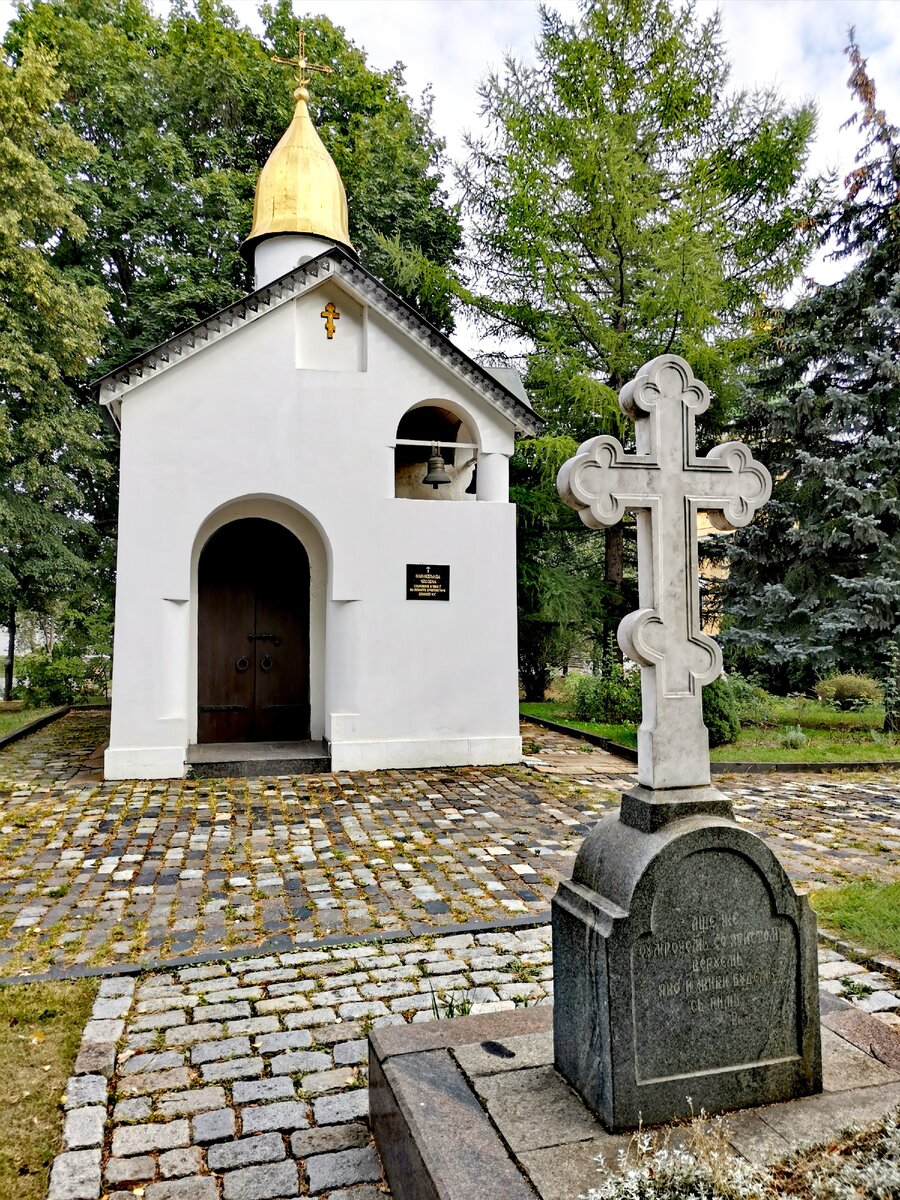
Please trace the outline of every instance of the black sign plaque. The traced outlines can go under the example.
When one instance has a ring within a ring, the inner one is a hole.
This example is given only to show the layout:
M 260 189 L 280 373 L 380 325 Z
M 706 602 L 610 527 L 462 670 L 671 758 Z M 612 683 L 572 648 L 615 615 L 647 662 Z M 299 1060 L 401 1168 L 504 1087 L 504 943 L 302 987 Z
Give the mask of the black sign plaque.
M 449 565 L 437 565 L 407 564 L 406 571 L 406 600 L 431 601 L 449 601 L 449 579 L 450 569 Z

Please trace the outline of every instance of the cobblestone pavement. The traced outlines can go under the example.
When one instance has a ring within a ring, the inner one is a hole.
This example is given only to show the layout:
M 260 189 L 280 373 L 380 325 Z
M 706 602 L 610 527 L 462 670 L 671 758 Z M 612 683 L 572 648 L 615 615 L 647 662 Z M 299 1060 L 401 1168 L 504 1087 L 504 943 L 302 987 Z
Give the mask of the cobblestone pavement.
M 375 1026 L 550 1002 L 553 994 L 549 927 L 427 937 L 397 942 L 306 950 L 128 978 L 104 979 L 65 1096 L 64 1150 L 53 1163 L 49 1200 L 96 1200 L 104 1189 L 110 1200 L 125 1200 L 139 1192 L 147 1200 L 240 1200 L 311 1195 L 330 1200 L 376 1200 L 387 1195 L 368 1127 L 366 1034 Z M 900 980 L 869 971 L 826 948 L 820 951 L 821 985 L 900 1029 Z
M 40 972 L 52 966 L 152 961 L 216 950 L 283 950 L 330 935 L 354 936 L 398 929 L 410 931 L 543 913 L 588 828 L 615 804 L 633 766 L 597 757 L 576 740 L 526 725 L 530 758 L 557 765 L 547 774 L 526 766 L 220 780 L 103 783 L 100 771 L 107 717 L 103 712 L 75 712 L 0 752 L 0 974 Z M 733 797 L 737 817 L 765 837 L 801 888 L 863 876 L 900 876 L 900 774 L 875 775 L 741 776 L 717 781 Z

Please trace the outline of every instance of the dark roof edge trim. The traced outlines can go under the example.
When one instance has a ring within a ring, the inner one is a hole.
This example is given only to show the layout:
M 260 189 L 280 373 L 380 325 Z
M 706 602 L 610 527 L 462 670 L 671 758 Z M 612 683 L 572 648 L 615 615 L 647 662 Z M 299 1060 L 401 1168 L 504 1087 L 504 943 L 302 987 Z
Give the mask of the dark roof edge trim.
M 416 327 L 432 350 L 440 345 L 444 357 L 451 360 L 464 377 L 473 376 L 478 389 L 492 399 L 527 433 L 539 432 L 544 423 L 539 416 L 477 362 L 452 343 L 450 339 L 364 267 L 347 251 L 337 245 L 303 263 L 272 282 L 174 334 L 163 342 L 123 363 L 95 380 L 91 385 L 99 396 L 104 386 L 122 376 L 143 375 L 145 367 L 155 371 L 156 360 L 169 361 L 169 351 L 178 343 L 193 336 L 206 340 L 211 332 L 221 332 L 222 324 L 231 326 L 245 318 L 249 312 L 257 312 L 284 298 L 285 294 L 301 287 L 319 275 L 320 268 L 327 261 L 335 262 L 340 275 L 378 297 L 383 307 L 400 318 L 403 325 Z

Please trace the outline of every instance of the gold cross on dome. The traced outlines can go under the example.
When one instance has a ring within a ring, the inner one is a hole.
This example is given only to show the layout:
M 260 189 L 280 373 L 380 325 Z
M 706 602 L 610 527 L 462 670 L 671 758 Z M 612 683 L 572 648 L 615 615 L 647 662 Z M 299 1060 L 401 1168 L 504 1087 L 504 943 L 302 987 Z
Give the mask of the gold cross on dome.
M 298 30 L 298 53 L 297 58 L 286 59 L 273 54 L 271 61 L 277 64 L 296 67 L 298 71 L 297 86 L 303 89 L 311 80 L 305 72 L 314 71 L 329 75 L 334 73 L 330 66 L 310 63 L 306 57 L 305 46 L 305 31 L 301 26 Z
M 325 319 L 326 336 L 328 340 L 332 340 L 335 332 L 335 326 L 334 322 L 339 319 L 341 315 L 333 302 L 329 301 L 326 305 L 320 316 Z

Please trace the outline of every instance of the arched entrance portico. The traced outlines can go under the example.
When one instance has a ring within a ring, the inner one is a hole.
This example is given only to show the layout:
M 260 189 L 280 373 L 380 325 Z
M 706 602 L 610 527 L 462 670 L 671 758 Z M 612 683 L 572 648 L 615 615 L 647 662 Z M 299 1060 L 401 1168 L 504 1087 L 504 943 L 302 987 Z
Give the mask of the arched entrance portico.
M 310 679 L 309 658 L 310 564 L 305 548 L 294 534 L 274 521 L 251 517 L 235 520 L 219 528 L 204 545 L 198 564 L 198 743 L 305 740 L 310 737 Z

